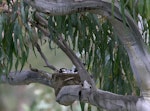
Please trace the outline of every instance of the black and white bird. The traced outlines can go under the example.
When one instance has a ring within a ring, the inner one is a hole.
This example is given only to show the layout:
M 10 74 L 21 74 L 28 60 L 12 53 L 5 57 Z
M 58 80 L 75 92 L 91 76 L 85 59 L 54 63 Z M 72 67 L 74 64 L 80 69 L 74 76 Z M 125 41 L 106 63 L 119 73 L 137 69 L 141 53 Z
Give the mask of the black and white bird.
M 59 71 L 59 73 L 69 73 L 76 74 L 78 72 L 77 69 L 77 68 L 68 69 L 66 68 L 60 68 Z
M 59 73 L 68 73 L 77 74 L 78 73 L 78 69 L 73 65 L 72 69 L 62 68 L 59 69 Z M 84 66 L 87 64 L 83 63 Z

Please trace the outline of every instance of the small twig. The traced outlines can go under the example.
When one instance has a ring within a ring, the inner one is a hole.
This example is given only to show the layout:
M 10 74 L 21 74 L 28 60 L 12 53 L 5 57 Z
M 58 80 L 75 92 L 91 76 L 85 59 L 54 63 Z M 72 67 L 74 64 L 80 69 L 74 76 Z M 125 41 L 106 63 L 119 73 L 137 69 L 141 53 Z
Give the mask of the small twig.
M 50 64 L 49 63 L 46 57 L 42 51 L 38 43 L 35 43 L 35 46 L 43 59 L 46 64 L 46 68 L 47 67 L 55 71 L 56 72 L 58 72 L 58 69 L 54 66 Z

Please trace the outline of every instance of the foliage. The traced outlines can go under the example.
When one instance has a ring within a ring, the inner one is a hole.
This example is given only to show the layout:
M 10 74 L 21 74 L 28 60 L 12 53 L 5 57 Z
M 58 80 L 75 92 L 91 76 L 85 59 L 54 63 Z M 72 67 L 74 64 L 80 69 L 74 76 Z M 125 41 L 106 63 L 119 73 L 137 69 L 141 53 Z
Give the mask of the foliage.
M 98 87 L 102 89 L 121 94 L 127 94 L 138 93 L 138 89 L 136 87 L 133 77 L 129 62 L 128 56 L 123 47 L 112 30 L 112 27 L 108 21 L 103 17 L 98 15 L 87 13 L 81 13 L 79 14 L 75 14 L 64 16 L 52 16 L 42 15 L 48 20 L 49 26 L 49 31 L 51 32 L 51 36 L 49 41 L 49 44 L 58 37 L 59 33 L 63 35 L 70 46 L 76 53 L 80 53 L 82 61 L 86 63 L 87 70 L 93 74 Z M 36 29 L 30 23 L 30 21 L 34 21 L 34 14 L 35 10 L 30 7 L 21 0 L 17 0 L 16 3 L 10 0 L 2 1 L 3 4 L 0 16 L 0 72 L 7 74 L 11 69 L 15 58 L 15 65 L 16 71 L 19 64 L 23 67 L 26 62 L 27 58 L 28 58 L 29 50 L 34 50 L 34 44 L 37 40 L 37 36 L 36 38 L 34 34 Z M 141 28 L 141 32 L 146 43 L 149 45 L 150 39 L 149 41 L 150 30 L 150 0 L 139 0 L 137 3 L 137 0 L 120 0 L 121 10 L 123 14 L 126 8 L 133 17 L 137 23 L 139 23 Z M 40 40 L 42 34 L 39 30 L 36 33 Z M 4 11 L 5 8 L 6 8 L 13 13 Z M 33 46 L 32 48 L 29 46 Z
M 145 42 L 148 46 L 150 43 L 149 39 L 150 31 L 149 33 L 150 27 L 150 1 L 148 0 L 138 0 L 140 1 L 132 0 L 126 0 L 128 1 L 124 0 L 120 0 L 122 1 L 121 4 L 124 4 L 122 6 L 129 11 L 132 16 L 134 19 L 139 25 L 139 27 L 141 31 L 141 33 Z
M 4 14 L 5 10 L 2 10 L 0 17 L 1 21 L 0 25 L 0 39 L 1 57 L 1 66 L 2 66 L 0 71 L 4 73 L 8 73 L 11 70 L 13 62 L 14 56 L 16 59 L 15 67 L 17 68 L 19 64 L 23 66 L 24 65 L 26 61 L 28 56 L 29 48 L 25 42 L 27 42 L 27 38 L 29 40 L 31 39 L 30 33 L 31 28 L 27 22 L 28 11 L 27 6 L 24 5 L 23 2 L 17 2 L 11 3 L 10 1 L 6 1 L 8 2 L 8 5 L 4 2 L 3 5 L 4 9 L 8 6 L 8 10 L 9 11 L 11 10 L 12 13 L 8 12 L 5 13 Z
M 53 30 L 49 30 L 51 31 L 52 38 L 57 37 L 61 32 L 66 38 L 66 40 L 68 43 L 71 38 L 71 44 L 73 45 L 72 49 L 78 48 L 76 49 L 81 55 L 82 60 L 86 63 L 88 69 L 94 76 L 94 78 L 99 78 L 95 80 L 99 83 L 97 85 L 101 88 L 113 92 L 117 93 L 126 94 L 126 93 L 131 94 L 131 92 L 135 89 L 130 85 L 135 83 L 133 83 L 133 78 L 131 72 L 128 58 L 126 52 L 124 52 L 124 49 L 120 44 L 118 40 L 114 34 L 113 34 L 111 25 L 110 24 L 105 18 L 94 15 L 87 13 L 83 14 L 74 14 L 69 16 L 59 17 L 61 16 L 49 17 L 49 21 L 50 29 L 55 28 L 53 29 L 57 32 L 53 32 Z M 124 89 L 124 88 L 128 87 L 128 90 Z

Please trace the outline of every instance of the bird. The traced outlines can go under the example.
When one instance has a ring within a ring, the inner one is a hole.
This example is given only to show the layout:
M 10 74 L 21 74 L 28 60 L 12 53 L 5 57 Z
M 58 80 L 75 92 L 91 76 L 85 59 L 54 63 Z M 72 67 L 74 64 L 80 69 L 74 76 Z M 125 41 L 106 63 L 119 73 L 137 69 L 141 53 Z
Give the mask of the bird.
M 59 73 L 67 73 L 76 74 L 78 72 L 77 68 L 70 69 L 64 68 L 60 68 L 59 71 Z

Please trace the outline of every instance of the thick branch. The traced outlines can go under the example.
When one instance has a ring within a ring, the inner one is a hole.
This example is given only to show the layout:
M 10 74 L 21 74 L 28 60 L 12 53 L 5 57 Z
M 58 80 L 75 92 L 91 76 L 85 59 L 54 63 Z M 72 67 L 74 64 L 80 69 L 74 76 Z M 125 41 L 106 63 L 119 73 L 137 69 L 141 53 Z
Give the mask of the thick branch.
M 83 102 L 89 103 L 98 107 L 100 107 L 110 111 L 138 111 L 137 108 L 136 104 L 142 99 L 135 96 L 124 96 L 112 93 L 105 91 L 100 90 L 98 89 L 94 91 L 92 91 L 90 87 L 84 85 L 82 88 L 80 85 L 72 85 L 70 86 L 66 86 L 61 89 L 57 97 L 56 101 L 64 105 L 68 105 L 72 104 L 75 100 L 79 100 Z M 139 111 L 143 111 L 141 110 L 140 110 Z M 148 111 L 147 109 L 146 111 Z
M 117 111 L 121 109 L 125 109 L 129 111 L 135 111 L 137 100 L 138 102 L 138 98 L 134 96 L 123 96 L 100 90 L 95 90 L 94 92 L 91 88 L 91 85 L 85 84 L 83 84 L 83 88 L 80 84 L 79 74 L 60 74 L 56 73 L 51 75 L 46 72 L 35 70 L 37 71 L 31 71 L 13 72 L 9 73 L 8 77 L 5 76 L 7 75 L 1 75 L 0 78 L 0 83 L 14 85 L 27 85 L 31 83 L 38 83 L 46 85 L 54 88 L 56 92 L 56 97 L 57 95 L 56 101 L 64 105 L 70 105 L 76 100 L 87 102 L 96 106 L 104 108 L 113 111 Z
M 67 105 L 71 105 L 75 100 L 80 100 L 84 102 L 87 102 L 96 106 L 104 108 L 112 111 L 120 110 L 136 111 L 136 105 L 138 98 L 133 96 L 123 96 L 115 94 L 100 90 L 92 91 L 91 88 L 83 87 L 83 89 L 81 89 L 81 85 L 77 85 L 80 83 L 78 76 L 75 74 L 53 74 L 53 76 L 47 73 L 36 71 L 38 72 L 30 71 L 23 71 L 21 72 L 13 72 L 8 75 L 8 77 L 4 76 L 6 75 L 1 75 L 1 83 L 5 83 L 13 85 L 26 85 L 30 83 L 39 83 L 47 85 L 54 88 L 54 89 L 58 91 L 59 92 L 56 92 L 57 97 L 57 101 L 61 104 Z
M 101 8 L 103 4 L 101 2 L 101 5 L 98 1 L 98 0 L 91 1 L 89 0 L 83 0 L 82 2 L 78 2 L 74 0 L 66 1 L 60 0 L 62 1 L 54 0 L 56 1 L 52 0 L 47 0 L 49 1 L 45 0 L 44 1 L 38 0 L 34 1 L 28 0 L 24 0 L 24 2 L 25 2 L 33 7 L 37 10 L 41 12 L 42 12 L 52 15 L 64 15 L 72 13 L 85 11 L 90 10 L 94 10 L 98 8 L 99 6 L 97 4 L 98 2 L 101 6 Z M 83 7 L 83 5 L 86 5 L 86 7 Z M 90 7 L 87 6 L 90 4 Z
M 4 84 L 17 85 L 27 85 L 31 83 L 38 83 L 46 85 L 55 89 L 55 94 L 57 95 L 59 91 L 63 86 L 72 85 L 79 85 L 81 82 L 79 75 L 80 74 L 73 74 L 67 73 L 69 74 L 65 73 L 66 74 L 60 73 L 56 73 L 50 74 L 44 71 L 39 70 L 37 69 L 33 69 L 33 68 L 30 70 L 18 72 L 11 72 L 7 75 L 5 74 L 1 74 L 0 77 L 0 84 Z
M 11 72 L 7 75 L 3 74 L 5 75 L 1 74 L 0 77 L 0 83 L 14 85 L 27 85 L 31 83 L 38 83 L 46 85 L 51 86 L 51 82 L 50 80 L 52 76 L 52 75 L 45 72 L 39 71 L 35 72 L 37 71 L 33 71 L 27 70 L 28 71 L 15 72 Z

